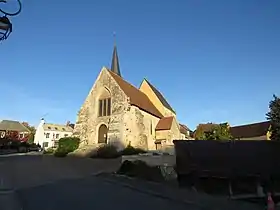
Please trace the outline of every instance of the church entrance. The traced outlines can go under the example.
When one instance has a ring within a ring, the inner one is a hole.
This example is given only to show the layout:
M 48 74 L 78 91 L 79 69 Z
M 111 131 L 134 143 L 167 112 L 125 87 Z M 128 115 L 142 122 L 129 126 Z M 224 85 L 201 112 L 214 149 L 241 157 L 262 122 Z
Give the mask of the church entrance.
M 98 143 L 108 144 L 107 143 L 107 137 L 108 129 L 106 125 L 102 124 L 99 128 L 98 133 Z

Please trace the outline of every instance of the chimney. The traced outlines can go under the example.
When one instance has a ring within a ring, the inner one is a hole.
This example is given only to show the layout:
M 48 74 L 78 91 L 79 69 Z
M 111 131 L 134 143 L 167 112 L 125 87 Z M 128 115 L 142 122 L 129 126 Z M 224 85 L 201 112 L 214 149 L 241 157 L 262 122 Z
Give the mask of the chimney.
M 66 124 L 66 126 L 69 126 L 70 125 L 70 121 L 67 121 Z
M 41 118 L 40 124 L 42 124 L 42 126 L 45 122 L 44 118 Z

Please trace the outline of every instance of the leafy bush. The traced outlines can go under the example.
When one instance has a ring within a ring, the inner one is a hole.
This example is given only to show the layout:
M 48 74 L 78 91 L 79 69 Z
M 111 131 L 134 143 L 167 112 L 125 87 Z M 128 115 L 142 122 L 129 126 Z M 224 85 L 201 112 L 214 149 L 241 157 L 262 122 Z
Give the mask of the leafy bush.
M 69 152 L 61 150 L 57 150 L 54 152 L 54 156 L 57 157 L 66 157 L 68 153 Z
M 135 177 L 146 180 L 160 182 L 164 181 L 164 177 L 162 175 L 160 168 L 155 166 L 151 166 L 147 165 L 144 161 L 136 160 L 138 161 L 131 161 L 125 160 L 127 161 L 124 161 L 117 173 L 120 174 L 132 177 Z
M 67 154 L 74 151 L 74 150 L 78 149 L 80 141 L 80 139 L 76 137 L 67 137 L 59 139 L 59 143 L 57 151 L 58 152 L 66 153 Z
M 135 148 L 129 145 L 130 146 L 128 146 L 123 150 L 120 152 L 120 155 L 137 155 L 142 153 L 146 153 L 146 151 L 142 149 L 138 148 Z
M 46 154 L 54 154 L 55 150 L 52 148 L 48 148 L 46 151 L 45 149 L 43 153 Z
M 96 152 L 93 156 L 90 157 L 95 158 L 102 158 L 106 159 L 115 158 L 119 157 L 119 152 L 118 152 L 116 147 L 113 145 L 106 145 L 99 147 Z

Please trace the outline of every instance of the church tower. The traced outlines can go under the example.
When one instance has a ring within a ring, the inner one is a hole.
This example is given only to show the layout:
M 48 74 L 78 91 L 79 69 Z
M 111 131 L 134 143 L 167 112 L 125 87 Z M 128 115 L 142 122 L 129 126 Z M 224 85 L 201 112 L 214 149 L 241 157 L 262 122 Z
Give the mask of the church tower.
M 117 50 L 116 44 L 114 44 L 113 57 L 112 56 L 111 71 L 113 72 L 121 77 L 120 67 L 119 66 L 119 62 Z

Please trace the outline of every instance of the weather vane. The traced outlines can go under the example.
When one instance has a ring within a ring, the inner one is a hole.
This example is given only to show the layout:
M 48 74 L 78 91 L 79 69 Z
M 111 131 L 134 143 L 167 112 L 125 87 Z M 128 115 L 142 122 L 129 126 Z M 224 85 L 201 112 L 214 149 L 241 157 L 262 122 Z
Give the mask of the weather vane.
M 0 41 L 7 39 L 12 31 L 12 24 L 8 17 L 9 16 L 14 16 L 18 15 L 21 11 L 22 7 L 21 1 L 19 0 L 17 0 L 19 7 L 17 11 L 15 12 L 8 12 L 3 10 L 2 7 L 2 6 L 8 2 L 7 0 L 0 0 L 0 14 L 5 14 L 2 16 L 0 16 Z

